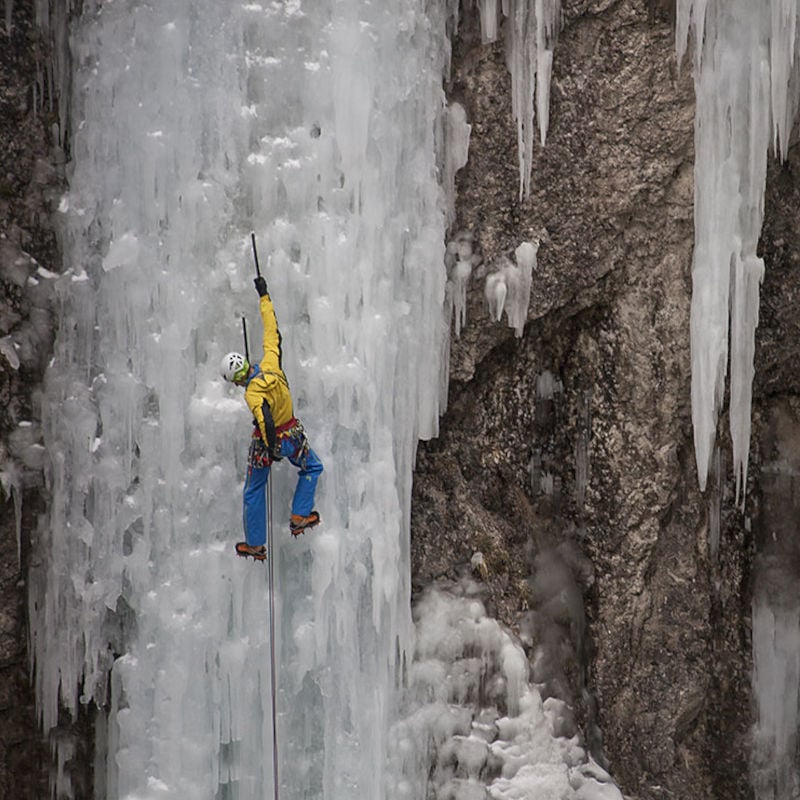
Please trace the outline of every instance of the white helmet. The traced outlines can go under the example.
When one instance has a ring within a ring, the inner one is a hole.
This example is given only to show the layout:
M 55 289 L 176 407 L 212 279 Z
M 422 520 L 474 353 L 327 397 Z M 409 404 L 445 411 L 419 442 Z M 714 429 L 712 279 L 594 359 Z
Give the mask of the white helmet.
M 226 381 L 233 382 L 239 380 L 243 380 L 246 376 L 250 366 L 246 358 L 241 354 L 237 352 L 230 352 L 223 357 L 221 364 L 221 374 Z

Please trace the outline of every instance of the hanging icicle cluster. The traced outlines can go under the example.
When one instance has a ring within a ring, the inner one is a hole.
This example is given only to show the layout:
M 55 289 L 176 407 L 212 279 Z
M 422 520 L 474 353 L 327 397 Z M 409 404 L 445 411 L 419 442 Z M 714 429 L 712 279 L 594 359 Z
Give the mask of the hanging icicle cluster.
M 747 479 L 755 334 L 758 318 L 759 289 L 765 265 L 756 252 L 762 225 L 767 158 L 770 143 L 781 158 L 787 155 L 789 133 L 798 103 L 798 73 L 795 50 L 800 2 L 781 0 L 677 0 L 677 37 L 678 61 L 682 61 L 691 30 L 693 34 L 696 102 L 695 133 L 695 240 L 691 321 L 692 374 L 692 408 L 699 487 L 704 490 L 715 444 L 717 421 L 724 397 L 727 372 L 730 363 L 730 427 L 738 498 Z

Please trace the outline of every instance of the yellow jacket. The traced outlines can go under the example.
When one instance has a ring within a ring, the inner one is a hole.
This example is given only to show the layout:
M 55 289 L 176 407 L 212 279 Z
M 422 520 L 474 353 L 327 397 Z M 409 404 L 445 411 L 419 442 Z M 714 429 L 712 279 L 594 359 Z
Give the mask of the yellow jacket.
M 245 391 L 245 400 L 253 415 L 260 429 L 263 441 L 271 444 L 274 440 L 274 428 L 280 427 L 293 418 L 292 400 L 287 379 L 282 368 L 281 338 L 273 304 L 268 294 L 260 299 L 259 308 L 263 324 L 263 339 L 264 355 L 256 372 L 247 383 Z

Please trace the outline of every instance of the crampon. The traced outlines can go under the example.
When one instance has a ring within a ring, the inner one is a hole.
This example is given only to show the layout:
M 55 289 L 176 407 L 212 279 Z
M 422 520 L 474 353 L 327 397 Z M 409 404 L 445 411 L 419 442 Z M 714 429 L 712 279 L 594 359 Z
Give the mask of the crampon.
M 312 528 L 320 523 L 320 516 L 317 511 L 313 511 L 307 516 L 295 515 L 291 515 L 290 524 L 290 531 L 292 535 L 296 537 L 303 533 L 308 529 Z
M 265 545 L 257 546 L 251 546 L 245 542 L 238 542 L 235 547 L 237 555 L 241 557 L 252 558 L 257 561 L 266 561 L 267 553 Z

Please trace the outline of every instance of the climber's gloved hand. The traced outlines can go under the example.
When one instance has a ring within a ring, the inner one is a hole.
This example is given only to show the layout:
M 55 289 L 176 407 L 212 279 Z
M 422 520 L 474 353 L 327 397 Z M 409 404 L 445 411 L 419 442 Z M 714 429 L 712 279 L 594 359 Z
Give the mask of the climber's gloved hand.
M 268 294 L 267 283 L 263 276 L 259 275 L 254 280 L 254 284 L 257 291 L 260 297 L 264 297 Z

